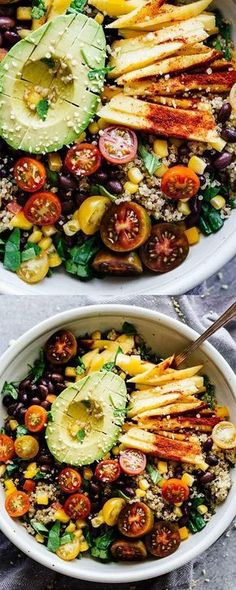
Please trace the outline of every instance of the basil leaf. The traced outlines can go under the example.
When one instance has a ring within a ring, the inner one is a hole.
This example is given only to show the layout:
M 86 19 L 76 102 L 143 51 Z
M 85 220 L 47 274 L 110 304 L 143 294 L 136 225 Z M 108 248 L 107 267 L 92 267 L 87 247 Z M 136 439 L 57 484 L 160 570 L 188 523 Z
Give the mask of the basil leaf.
M 137 331 L 134 325 L 126 321 L 125 321 L 122 326 L 122 333 L 127 334 L 133 335 L 137 334 Z
M 146 468 L 146 470 L 150 476 L 151 479 L 154 484 L 157 484 L 162 478 L 158 471 L 153 465 L 149 463 Z
M 36 111 L 40 119 L 44 121 L 46 120 L 47 115 L 49 107 L 49 103 L 47 99 L 44 98 L 40 100 L 39 101 L 36 106 Z
M 18 396 L 18 392 L 15 387 L 13 383 L 11 383 L 5 382 L 2 389 L 1 393 L 4 395 L 9 395 L 15 400 L 17 400 Z
M 37 244 L 31 243 L 29 242 L 24 249 L 21 254 L 21 258 L 22 262 L 25 261 L 32 259 L 39 255 L 41 251 L 41 249 Z
M 70 259 L 66 261 L 65 267 L 67 272 L 77 275 L 81 278 L 88 279 L 92 278 L 93 274 L 92 269 L 90 263 L 100 248 L 96 237 L 87 240 L 80 246 L 75 246 L 69 251 Z
M 74 534 L 72 533 L 67 533 L 63 535 L 60 539 L 60 544 L 62 545 L 72 542 L 74 538 Z
M 57 187 L 58 185 L 58 173 L 50 170 L 48 167 L 46 170 L 47 176 L 47 180 L 49 184 L 53 187 Z
M 10 476 L 14 474 L 17 470 L 19 466 L 19 460 L 17 459 L 13 459 L 10 464 L 9 462 L 6 467 L 6 472 L 8 476 Z
M 57 520 L 50 530 L 49 533 L 47 546 L 48 550 L 55 553 L 59 548 L 60 546 L 60 535 L 61 523 L 58 521 Z
M 47 474 L 41 471 L 38 471 L 34 477 L 33 479 L 36 480 L 40 480 L 45 479 L 45 478 Z
M 11 234 L 6 242 L 5 247 L 5 252 L 4 259 L 3 263 L 5 268 L 14 272 L 18 270 L 20 266 L 21 262 L 20 245 L 20 228 L 15 228 Z
M 143 161 L 144 165 L 146 169 L 149 173 L 151 175 L 153 175 L 156 170 L 162 165 L 162 163 L 159 157 L 147 150 L 145 146 L 140 142 L 139 143 L 138 152 Z
M 39 358 L 35 360 L 34 365 L 32 366 L 29 365 L 31 378 L 32 376 L 33 378 L 33 383 L 36 383 L 42 376 L 45 370 L 46 365 L 45 362 L 44 357 L 44 353 L 43 349 L 41 349 L 39 354 Z
M 31 520 L 30 519 L 30 524 L 35 531 L 40 534 L 42 534 L 44 535 L 49 533 L 48 529 L 42 524 L 39 522 L 35 522 Z

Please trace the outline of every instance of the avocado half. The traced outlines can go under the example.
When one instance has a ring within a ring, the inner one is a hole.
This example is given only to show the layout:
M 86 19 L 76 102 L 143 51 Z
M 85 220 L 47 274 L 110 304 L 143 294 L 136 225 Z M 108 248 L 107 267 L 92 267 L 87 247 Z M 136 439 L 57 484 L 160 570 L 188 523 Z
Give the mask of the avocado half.
M 58 150 L 64 145 L 74 142 L 88 125 L 96 112 L 104 78 L 103 73 L 88 75 L 91 70 L 105 68 L 106 42 L 102 27 L 96 21 L 81 14 L 70 14 L 56 17 L 13 46 L 0 65 L 0 134 L 12 148 L 40 154 Z M 47 112 L 39 114 L 36 109 L 37 99 L 42 100 Z
M 48 424 L 46 431 L 46 439 L 49 450 L 59 462 L 78 466 L 90 464 L 102 458 L 112 447 L 117 441 L 121 427 L 125 419 L 125 410 L 127 399 L 127 391 L 125 383 L 118 375 L 112 372 L 100 371 L 87 376 L 64 390 L 52 405 L 51 410 L 51 420 Z

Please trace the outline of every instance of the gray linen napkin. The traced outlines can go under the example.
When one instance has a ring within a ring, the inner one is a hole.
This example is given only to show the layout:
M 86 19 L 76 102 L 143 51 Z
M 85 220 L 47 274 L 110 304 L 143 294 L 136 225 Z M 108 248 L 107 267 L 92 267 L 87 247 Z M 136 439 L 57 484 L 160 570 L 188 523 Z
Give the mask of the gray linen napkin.
M 0 533 L 0 590 L 22 590 L 22 586 L 27 590 L 93 590 L 97 589 L 112 590 L 114 586 L 121 590 L 190 590 L 192 586 L 192 563 L 187 565 L 165 576 L 144 582 L 127 584 L 96 584 L 75 580 L 55 573 L 43 567 L 26 557 Z M 25 331 L 42 320 L 58 312 L 78 306 L 96 304 L 95 299 L 77 296 L 59 298 L 55 297 L 40 297 L 40 305 L 35 305 L 34 297 L 14 298 L 14 315 L 12 314 L 13 298 L 1 295 L 0 300 L 1 334 L 0 353 L 4 351 L 10 340 L 16 338 Z M 137 305 L 151 309 L 155 309 L 173 317 L 177 317 L 201 333 L 215 318 L 216 313 L 220 314 L 233 302 L 232 298 L 224 299 L 219 298 L 183 297 L 176 299 L 164 297 L 144 296 L 121 301 L 118 303 Z M 223 328 L 211 341 L 235 369 L 236 367 L 236 344 L 234 340 L 236 336 L 236 322 L 231 322 L 229 326 L 230 333 Z M 27 315 L 23 312 L 27 309 Z M 197 590 L 201 590 L 199 584 Z

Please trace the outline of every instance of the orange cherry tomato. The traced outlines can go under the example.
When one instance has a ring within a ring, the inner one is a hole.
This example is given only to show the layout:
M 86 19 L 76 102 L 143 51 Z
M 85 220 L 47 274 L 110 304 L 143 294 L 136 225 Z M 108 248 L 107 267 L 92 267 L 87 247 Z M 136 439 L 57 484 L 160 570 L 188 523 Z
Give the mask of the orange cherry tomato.
M 25 425 L 30 432 L 40 432 L 46 426 L 47 420 L 47 412 L 42 406 L 36 405 L 32 405 L 26 410 L 24 421 L 25 421 Z
M 13 458 L 13 457 L 15 453 L 14 445 L 14 441 L 8 436 L 4 434 L 0 434 L 0 462 L 5 462 Z
M 59 485 L 62 491 L 66 493 L 70 493 L 75 492 L 79 490 L 81 486 L 82 480 L 81 476 L 78 471 L 70 467 L 66 467 L 59 473 L 58 480 Z
M 181 165 L 177 165 L 170 168 L 163 176 L 161 180 L 161 189 L 166 196 L 173 199 L 185 199 L 193 197 L 198 191 L 200 186 L 200 182 L 198 176 L 190 168 Z
M 30 493 L 34 491 L 36 487 L 36 483 L 31 479 L 28 479 L 24 482 L 23 489 L 26 493 Z
M 86 519 L 90 513 L 91 509 L 91 504 L 89 499 L 86 495 L 81 493 L 77 493 L 72 495 L 68 497 L 64 505 L 64 509 L 67 514 L 73 519 L 75 520 L 80 519 Z
M 60 200 L 54 193 L 47 191 L 43 191 L 33 194 L 27 201 L 24 207 L 24 213 L 27 220 L 34 224 L 39 225 L 50 225 L 55 223 L 59 218 L 61 214 L 62 209 Z
M 34 192 L 42 188 L 45 183 L 46 179 L 46 170 L 43 164 L 39 161 L 33 158 L 27 157 L 22 157 L 15 163 L 13 171 L 14 177 L 19 188 L 27 192 Z
M 21 491 L 16 491 L 7 496 L 5 503 L 5 507 L 9 515 L 14 518 L 17 518 L 24 515 L 26 513 L 27 513 L 30 507 L 30 501 L 28 496 L 25 492 Z
M 187 500 L 189 496 L 189 487 L 185 484 L 179 479 L 175 478 L 171 478 L 171 479 L 166 480 L 162 486 L 162 494 L 164 499 L 168 502 L 172 504 L 179 503 Z
M 84 176 L 89 176 L 97 171 L 101 164 L 101 153 L 95 145 L 87 143 L 79 143 L 81 144 L 76 144 L 69 149 L 66 155 L 65 161 L 65 165 L 70 172 L 75 175 L 79 177 Z

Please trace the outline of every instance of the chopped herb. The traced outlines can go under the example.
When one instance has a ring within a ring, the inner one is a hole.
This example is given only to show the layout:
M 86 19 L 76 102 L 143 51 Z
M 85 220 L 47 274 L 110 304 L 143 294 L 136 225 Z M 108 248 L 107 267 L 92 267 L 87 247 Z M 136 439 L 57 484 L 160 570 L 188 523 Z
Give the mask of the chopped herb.
M 158 364 L 162 359 L 161 358 L 157 353 L 153 353 L 149 346 L 148 348 L 143 340 L 139 345 L 139 352 L 142 360 L 147 360 L 154 363 L 154 364 Z
M 20 228 L 15 228 L 7 240 L 5 245 L 4 266 L 6 269 L 14 272 L 18 270 L 20 266 L 21 262 L 20 243 Z
M 215 187 L 211 186 L 207 186 L 204 191 L 202 191 L 203 200 L 209 202 L 211 202 L 209 201 L 220 193 L 221 187 L 220 185 L 219 185 Z
M 40 480 L 45 479 L 45 478 L 47 474 L 41 471 L 38 471 L 34 477 L 35 480 Z
M 215 391 L 215 387 L 210 381 L 208 376 L 206 375 L 204 375 L 204 386 L 206 389 L 206 390 L 201 397 L 201 400 L 208 404 L 210 408 L 214 410 L 216 405 L 216 398 Z
M 52 58 L 47 58 L 45 57 L 40 60 L 40 61 L 45 64 L 50 68 L 54 68 L 56 64 L 55 60 Z
M 81 429 L 77 432 L 76 436 L 77 440 L 81 443 L 82 443 L 86 435 L 85 429 Z
M 105 533 L 95 538 L 93 537 L 88 529 L 85 531 L 84 535 L 89 546 L 90 550 L 91 556 L 101 560 L 106 561 L 110 560 L 110 555 L 109 548 L 115 537 L 115 532 L 112 527 Z
M 205 527 L 207 523 L 203 517 L 203 516 L 199 514 L 196 510 L 190 510 L 190 512 L 189 516 L 190 516 L 188 525 L 190 529 L 190 531 L 194 534 L 200 531 Z
M 146 470 L 150 476 L 151 479 L 154 484 L 157 484 L 162 478 L 157 469 L 150 463 L 148 464 L 147 465 Z
M 20 425 L 18 426 L 17 427 L 16 432 L 16 436 L 17 438 L 22 436 L 28 434 L 28 430 L 24 425 Z
M 49 531 L 48 530 L 43 524 L 39 522 L 35 522 L 32 520 L 30 520 L 30 524 L 32 527 L 37 533 L 45 535 L 46 533 L 48 536 Z
M 47 115 L 49 107 L 49 103 L 47 99 L 43 98 L 37 103 L 36 107 L 36 111 L 40 119 L 44 121 L 46 120 Z
M 89 80 L 95 80 L 98 78 L 104 78 L 107 73 L 111 72 L 114 68 L 115 67 L 108 66 L 107 67 L 99 68 L 95 68 L 91 69 L 88 73 L 88 76 Z
M 112 496 L 115 497 L 119 497 L 127 501 L 130 501 L 130 496 L 126 495 L 123 491 L 117 489 L 115 490 L 114 488 Z
M 59 521 L 56 521 L 55 523 L 50 530 L 49 533 L 48 541 L 47 546 L 48 550 L 55 553 L 59 548 L 60 546 L 60 533 L 61 525 Z
M 78 375 L 82 375 L 85 372 L 86 368 L 84 364 L 84 363 L 80 357 L 77 357 L 76 362 L 78 363 L 76 369 L 76 371 Z
M 87 240 L 80 246 L 74 246 L 70 251 L 70 259 L 66 261 L 65 267 L 67 272 L 79 276 L 79 277 L 87 280 L 93 278 L 93 273 L 90 264 L 92 260 L 100 248 L 97 241 L 96 236 Z
M 236 199 L 231 199 L 229 200 L 229 204 L 231 208 L 232 209 L 236 209 Z
M 74 534 L 72 533 L 67 533 L 63 535 L 62 535 L 60 539 L 60 544 L 62 545 L 72 542 L 74 538 Z
M 16 458 L 11 461 L 11 462 L 7 464 L 6 468 L 6 472 L 8 476 L 10 476 L 14 474 L 17 470 L 19 467 L 19 460 L 20 459 Z
M 36 244 L 28 242 L 23 251 L 22 250 L 21 258 L 22 262 L 32 259 L 39 255 L 41 251 L 41 248 Z
M 44 353 L 43 349 L 41 349 L 39 354 L 39 358 L 35 360 L 34 365 L 32 366 L 29 365 L 30 371 L 30 376 L 33 377 L 33 383 L 36 383 L 42 376 L 45 370 L 46 364 L 45 366 Z
M 100 195 L 108 197 L 110 200 L 115 202 L 117 198 L 116 196 L 112 194 L 102 185 L 96 184 L 97 185 L 93 185 L 90 187 L 90 191 L 91 195 Z
M 47 415 L 47 421 L 49 422 L 53 422 L 53 416 L 51 411 L 49 411 Z
M 103 371 L 111 371 L 115 368 L 116 364 L 116 359 L 117 361 L 118 354 L 123 353 L 123 351 L 121 347 L 118 347 L 113 361 L 105 363 L 102 368 Z
M 58 173 L 50 170 L 48 167 L 46 170 L 47 176 L 47 180 L 49 184 L 53 187 L 57 187 L 58 185 Z
M 153 153 L 149 152 L 141 142 L 139 142 L 138 152 L 143 161 L 144 165 L 146 169 L 149 173 L 151 175 L 153 175 L 156 170 L 162 165 L 162 163 L 159 157 L 158 157 Z
M 44 0 L 33 0 L 32 6 L 33 6 L 31 14 L 32 18 L 37 20 L 42 18 L 46 13 L 47 11 Z
M 67 14 L 74 13 L 83 13 L 83 11 L 87 2 L 87 0 L 72 0 L 72 1 L 68 9 L 67 10 Z
M 59 233 L 54 236 L 54 240 L 55 246 L 57 250 L 58 254 L 62 260 L 66 260 L 67 256 L 67 250 L 66 243 L 63 237 L 62 237 Z
M 15 401 L 18 397 L 18 393 L 13 383 L 11 382 L 12 383 L 6 381 L 3 386 L 1 393 L 4 395 L 10 395 Z
M 137 331 L 134 325 L 126 321 L 125 321 L 122 326 L 122 333 L 127 334 L 133 335 L 137 334 Z
M 219 10 L 215 10 L 216 20 L 216 26 L 219 30 L 218 36 L 212 41 L 212 45 L 217 49 L 223 52 L 224 57 L 228 62 L 231 58 L 231 28 L 230 24 L 225 21 L 224 18 Z M 224 41 L 222 44 L 221 37 Z

